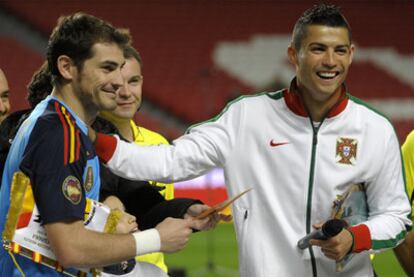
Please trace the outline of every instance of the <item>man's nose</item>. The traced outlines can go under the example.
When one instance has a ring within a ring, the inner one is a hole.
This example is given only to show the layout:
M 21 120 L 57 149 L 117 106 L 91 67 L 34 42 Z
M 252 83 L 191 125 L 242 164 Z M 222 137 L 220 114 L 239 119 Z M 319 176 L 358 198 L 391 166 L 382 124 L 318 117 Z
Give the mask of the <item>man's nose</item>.
M 330 67 L 334 67 L 336 63 L 335 58 L 335 53 L 332 51 L 326 51 L 326 52 L 323 59 L 323 64 Z
M 126 82 L 122 85 L 123 86 L 119 88 L 119 96 L 123 98 L 129 98 L 131 95 L 130 89 L 129 88 L 127 82 Z
M 121 69 L 119 69 L 115 71 L 114 74 L 112 81 L 112 86 L 117 90 L 123 87 L 124 85 L 124 81 L 121 73 Z

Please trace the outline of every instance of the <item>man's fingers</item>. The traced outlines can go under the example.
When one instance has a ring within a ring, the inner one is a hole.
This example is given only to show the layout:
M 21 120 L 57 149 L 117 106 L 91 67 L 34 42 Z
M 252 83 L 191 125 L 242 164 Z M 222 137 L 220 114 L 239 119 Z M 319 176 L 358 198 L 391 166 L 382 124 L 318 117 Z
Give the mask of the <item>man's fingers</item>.
M 229 222 L 233 219 L 232 215 L 230 215 L 220 214 L 221 218 L 221 220 L 226 221 L 224 222 Z
M 189 218 L 189 227 L 198 230 L 203 230 L 205 228 L 209 221 L 209 218 L 201 219 L 199 219 Z

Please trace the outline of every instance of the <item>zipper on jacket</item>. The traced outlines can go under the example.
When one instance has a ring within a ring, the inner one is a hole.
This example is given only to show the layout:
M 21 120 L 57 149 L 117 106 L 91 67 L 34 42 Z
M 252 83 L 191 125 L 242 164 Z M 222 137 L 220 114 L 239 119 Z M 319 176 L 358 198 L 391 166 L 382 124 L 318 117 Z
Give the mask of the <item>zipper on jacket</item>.
M 314 177 L 315 161 L 316 152 L 318 141 L 318 132 L 323 122 L 323 119 L 318 126 L 315 126 L 311 117 L 309 117 L 313 132 L 312 144 L 312 148 L 311 161 L 309 178 L 308 187 L 307 209 L 306 212 L 306 232 L 308 235 L 311 231 L 311 219 L 312 201 L 312 197 Z M 317 269 L 316 262 L 312 246 L 308 248 L 310 253 L 312 268 L 313 277 L 317 277 Z

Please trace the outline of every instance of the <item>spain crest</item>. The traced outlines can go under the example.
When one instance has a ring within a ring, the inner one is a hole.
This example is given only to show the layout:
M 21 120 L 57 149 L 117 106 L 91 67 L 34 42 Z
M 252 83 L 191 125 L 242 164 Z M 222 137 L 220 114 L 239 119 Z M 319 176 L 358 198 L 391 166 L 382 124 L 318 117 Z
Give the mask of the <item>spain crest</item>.
M 66 199 L 67 199 L 72 203 L 76 205 L 79 204 L 82 198 L 82 192 L 80 182 L 75 176 L 67 176 L 62 185 L 62 191 Z
M 358 142 L 356 139 L 340 137 L 338 139 L 337 137 L 336 150 L 336 162 L 348 165 L 356 165 L 357 147 Z

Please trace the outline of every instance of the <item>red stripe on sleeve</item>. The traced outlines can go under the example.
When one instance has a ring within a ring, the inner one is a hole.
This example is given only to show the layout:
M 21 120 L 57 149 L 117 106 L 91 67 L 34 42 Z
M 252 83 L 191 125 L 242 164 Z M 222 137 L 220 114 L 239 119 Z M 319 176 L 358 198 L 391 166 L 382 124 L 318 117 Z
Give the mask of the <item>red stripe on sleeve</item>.
M 361 225 L 353 226 L 348 228 L 349 231 L 352 232 L 354 239 L 354 243 L 352 252 L 357 253 L 362 252 L 362 251 L 371 249 L 372 245 L 372 243 L 370 231 L 366 224 L 359 224 Z
M 117 145 L 117 141 L 115 137 L 110 135 L 106 135 L 101 133 L 97 133 L 95 142 L 94 146 L 97 154 L 101 160 L 105 163 L 107 163 L 112 157 L 115 151 Z
M 60 109 L 59 103 L 57 101 L 53 104 L 55 104 L 55 109 L 57 113 L 62 124 L 63 129 L 64 133 L 64 150 L 63 148 L 64 156 L 64 165 L 67 165 L 68 163 L 68 132 L 66 122 L 64 118 Z
M 80 152 L 80 133 L 79 129 L 76 129 L 76 152 L 75 159 L 76 161 L 79 160 Z

